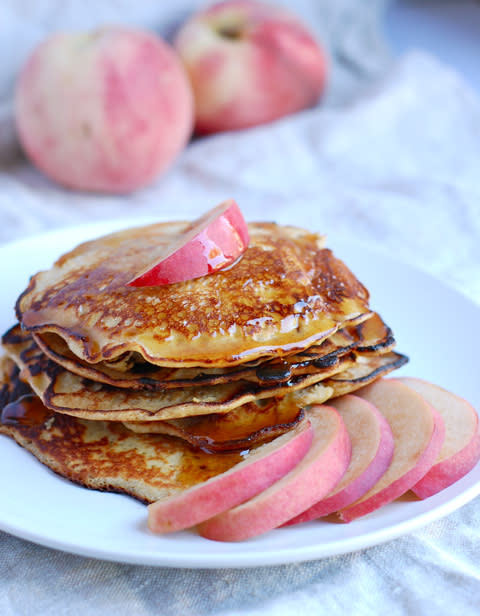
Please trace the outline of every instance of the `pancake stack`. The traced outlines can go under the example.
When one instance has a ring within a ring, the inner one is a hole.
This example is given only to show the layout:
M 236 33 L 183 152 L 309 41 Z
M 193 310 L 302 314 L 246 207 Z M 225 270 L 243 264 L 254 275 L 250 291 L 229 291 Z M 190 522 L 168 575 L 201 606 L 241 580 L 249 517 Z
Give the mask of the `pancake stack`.
M 186 230 L 188 223 L 178 222 L 131 229 L 82 244 L 59 259 L 50 270 L 35 274 L 15 305 L 18 322 L 3 336 L 2 419 L 0 431 L 14 438 L 56 472 L 89 487 L 126 492 L 147 503 L 204 480 L 234 465 L 245 451 L 292 429 L 308 412 L 308 406 L 357 389 L 404 364 L 408 358 L 394 351 L 393 332 L 369 306 L 369 292 L 325 245 L 323 237 L 298 228 L 267 223 L 249 224 L 250 244 L 243 256 L 233 265 L 208 276 L 170 285 L 136 288 L 126 284 L 149 264 L 150 255 Z

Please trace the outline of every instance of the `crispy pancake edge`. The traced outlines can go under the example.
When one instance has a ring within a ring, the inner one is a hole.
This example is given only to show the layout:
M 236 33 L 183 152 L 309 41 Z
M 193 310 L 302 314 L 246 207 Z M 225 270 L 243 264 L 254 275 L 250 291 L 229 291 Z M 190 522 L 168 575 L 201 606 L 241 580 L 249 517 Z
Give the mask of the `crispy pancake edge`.
M 212 385 L 231 382 L 237 380 L 248 380 L 265 385 L 283 382 L 302 372 L 312 371 L 313 367 L 320 368 L 330 366 L 343 354 L 355 349 L 365 353 L 383 353 L 394 348 L 395 342 L 391 329 L 384 323 L 379 315 L 375 313 L 371 318 L 355 326 L 348 326 L 339 330 L 320 344 L 312 346 L 300 353 L 262 361 L 258 360 L 254 362 L 227 368 L 175 368 L 157 367 L 142 360 L 139 364 L 132 356 L 119 359 L 120 368 L 116 367 L 114 362 L 100 362 L 92 364 L 74 356 L 63 339 L 55 334 L 33 334 L 34 340 L 47 356 L 67 370 L 85 378 L 119 387 L 134 389 L 157 390 L 196 385 Z M 6 345 L 17 337 L 26 336 L 25 332 L 19 331 L 19 326 L 14 326 L 4 334 L 3 340 Z
M 127 281 L 145 258 L 149 245 L 164 241 L 172 222 L 118 233 L 83 244 L 60 258 L 52 268 L 33 276 L 28 287 L 17 300 L 16 311 L 22 326 L 34 333 L 54 332 L 63 337 L 75 355 L 91 363 L 112 359 L 128 351 L 140 352 L 150 363 L 168 366 L 224 366 L 240 364 L 264 356 L 277 356 L 298 351 L 324 339 L 348 322 L 354 323 L 369 317 L 368 292 L 347 267 L 327 249 L 321 247 L 320 236 L 294 227 L 282 227 L 273 223 L 254 223 L 250 225 L 252 241 L 242 259 L 233 267 L 202 278 L 173 285 L 135 289 L 125 286 Z

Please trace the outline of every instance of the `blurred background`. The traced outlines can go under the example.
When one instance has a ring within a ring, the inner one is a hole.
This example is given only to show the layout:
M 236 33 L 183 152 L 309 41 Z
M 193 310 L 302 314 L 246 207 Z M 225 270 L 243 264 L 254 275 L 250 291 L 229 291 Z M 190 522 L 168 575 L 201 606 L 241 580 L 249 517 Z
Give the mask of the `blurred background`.
M 338 104 L 346 102 L 359 93 L 361 87 L 386 71 L 393 59 L 413 49 L 424 49 L 445 63 L 457 69 L 474 88 L 480 91 L 480 3 L 476 0 L 364 0 L 357 2 L 350 0 L 299 0 L 294 3 L 284 0 L 276 0 L 275 4 L 291 7 L 314 32 L 323 45 L 327 47 L 335 66 L 330 76 L 327 95 L 321 104 Z M 2 59 L 0 70 L 0 154 L 5 159 L 14 143 L 11 102 L 15 80 L 21 68 L 34 47 L 53 31 L 65 29 L 89 29 L 105 23 L 121 23 L 154 30 L 169 39 L 184 20 L 194 11 L 209 4 L 203 0 L 178 0 L 174 3 L 161 3 L 148 0 L 136 4 L 128 0 L 110 0 L 100 3 L 89 0 L 4 0 L 0 9 L 0 52 Z
M 480 3 L 476 0 L 364 0 L 357 2 L 350 0 L 300 0 L 294 3 L 284 0 L 276 0 L 275 4 L 291 8 L 311 28 L 318 39 L 328 50 L 334 67 L 330 74 L 327 93 L 321 105 L 336 105 L 344 103 L 358 95 L 362 87 L 387 71 L 394 59 L 413 49 L 422 49 L 459 71 L 476 90 L 480 91 Z M 0 160 L 11 158 L 16 141 L 14 134 L 12 100 L 15 81 L 21 68 L 36 45 L 54 31 L 66 29 L 89 29 L 107 23 L 119 23 L 153 30 L 169 40 L 183 21 L 193 12 L 209 4 L 203 0 L 178 0 L 174 3 L 162 3 L 145 0 L 139 4 L 125 0 L 110 0 L 100 3 L 89 0 L 4 0 L 0 9 L 0 52 L 2 59 L 0 70 Z
M 386 6 L 384 21 L 386 38 L 396 54 L 401 54 L 413 47 L 419 47 L 429 51 L 442 61 L 458 69 L 477 91 L 480 91 L 480 64 L 479 60 L 480 48 L 480 2 L 472 0 L 391 0 Z

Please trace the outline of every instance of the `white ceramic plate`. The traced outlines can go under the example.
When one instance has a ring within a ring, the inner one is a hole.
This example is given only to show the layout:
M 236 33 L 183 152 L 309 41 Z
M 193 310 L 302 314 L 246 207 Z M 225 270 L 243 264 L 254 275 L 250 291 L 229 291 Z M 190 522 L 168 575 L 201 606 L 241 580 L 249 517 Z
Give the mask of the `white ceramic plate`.
M 0 435 L 0 529 L 15 535 L 49 547 L 87 556 L 123 562 L 176 567 L 239 567 L 277 564 L 309 560 L 353 551 L 380 543 L 412 531 L 453 511 L 480 494 L 480 465 L 451 487 L 425 501 L 399 501 L 347 525 L 318 521 L 270 532 L 253 540 L 233 544 L 208 541 L 189 531 L 165 536 L 154 536 L 146 530 L 146 508 L 129 497 L 86 490 L 56 476 L 7 437 Z M 395 331 L 399 349 L 410 356 L 411 362 L 400 372 L 431 380 L 461 395 L 480 409 L 480 394 L 478 388 L 478 350 L 470 325 L 479 321 L 480 311 L 477 306 L 432 278 L 410 267 L 382 257 L 364 247 L 338 244 L 333 247 L 371 291 L 372 307 L 380 312 Z M 17 296 L 25 288 L 29 276 L 40 269 L 49 267 L 54 259 L 84 239 L 89 239 L 125 225 L 117 223 L 97 225 L 55 232 L 0 247 L 1 274 L 0 329 L 4 332 L 14 321 L 13 306 Z

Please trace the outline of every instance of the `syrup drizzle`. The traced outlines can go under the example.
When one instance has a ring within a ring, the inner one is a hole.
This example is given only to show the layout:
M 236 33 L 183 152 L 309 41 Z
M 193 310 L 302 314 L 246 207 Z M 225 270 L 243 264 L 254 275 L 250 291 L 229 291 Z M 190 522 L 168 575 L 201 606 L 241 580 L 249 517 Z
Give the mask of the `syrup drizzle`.
M 47 419 L 51 416 L 52 412 L 47 409 L 35 394 L 27 394 L 6 405 L 3 409 L 1 415 L 1 423 L 5 425 L 10 425 L 32 427 L 38 427 L 44 424 Z

